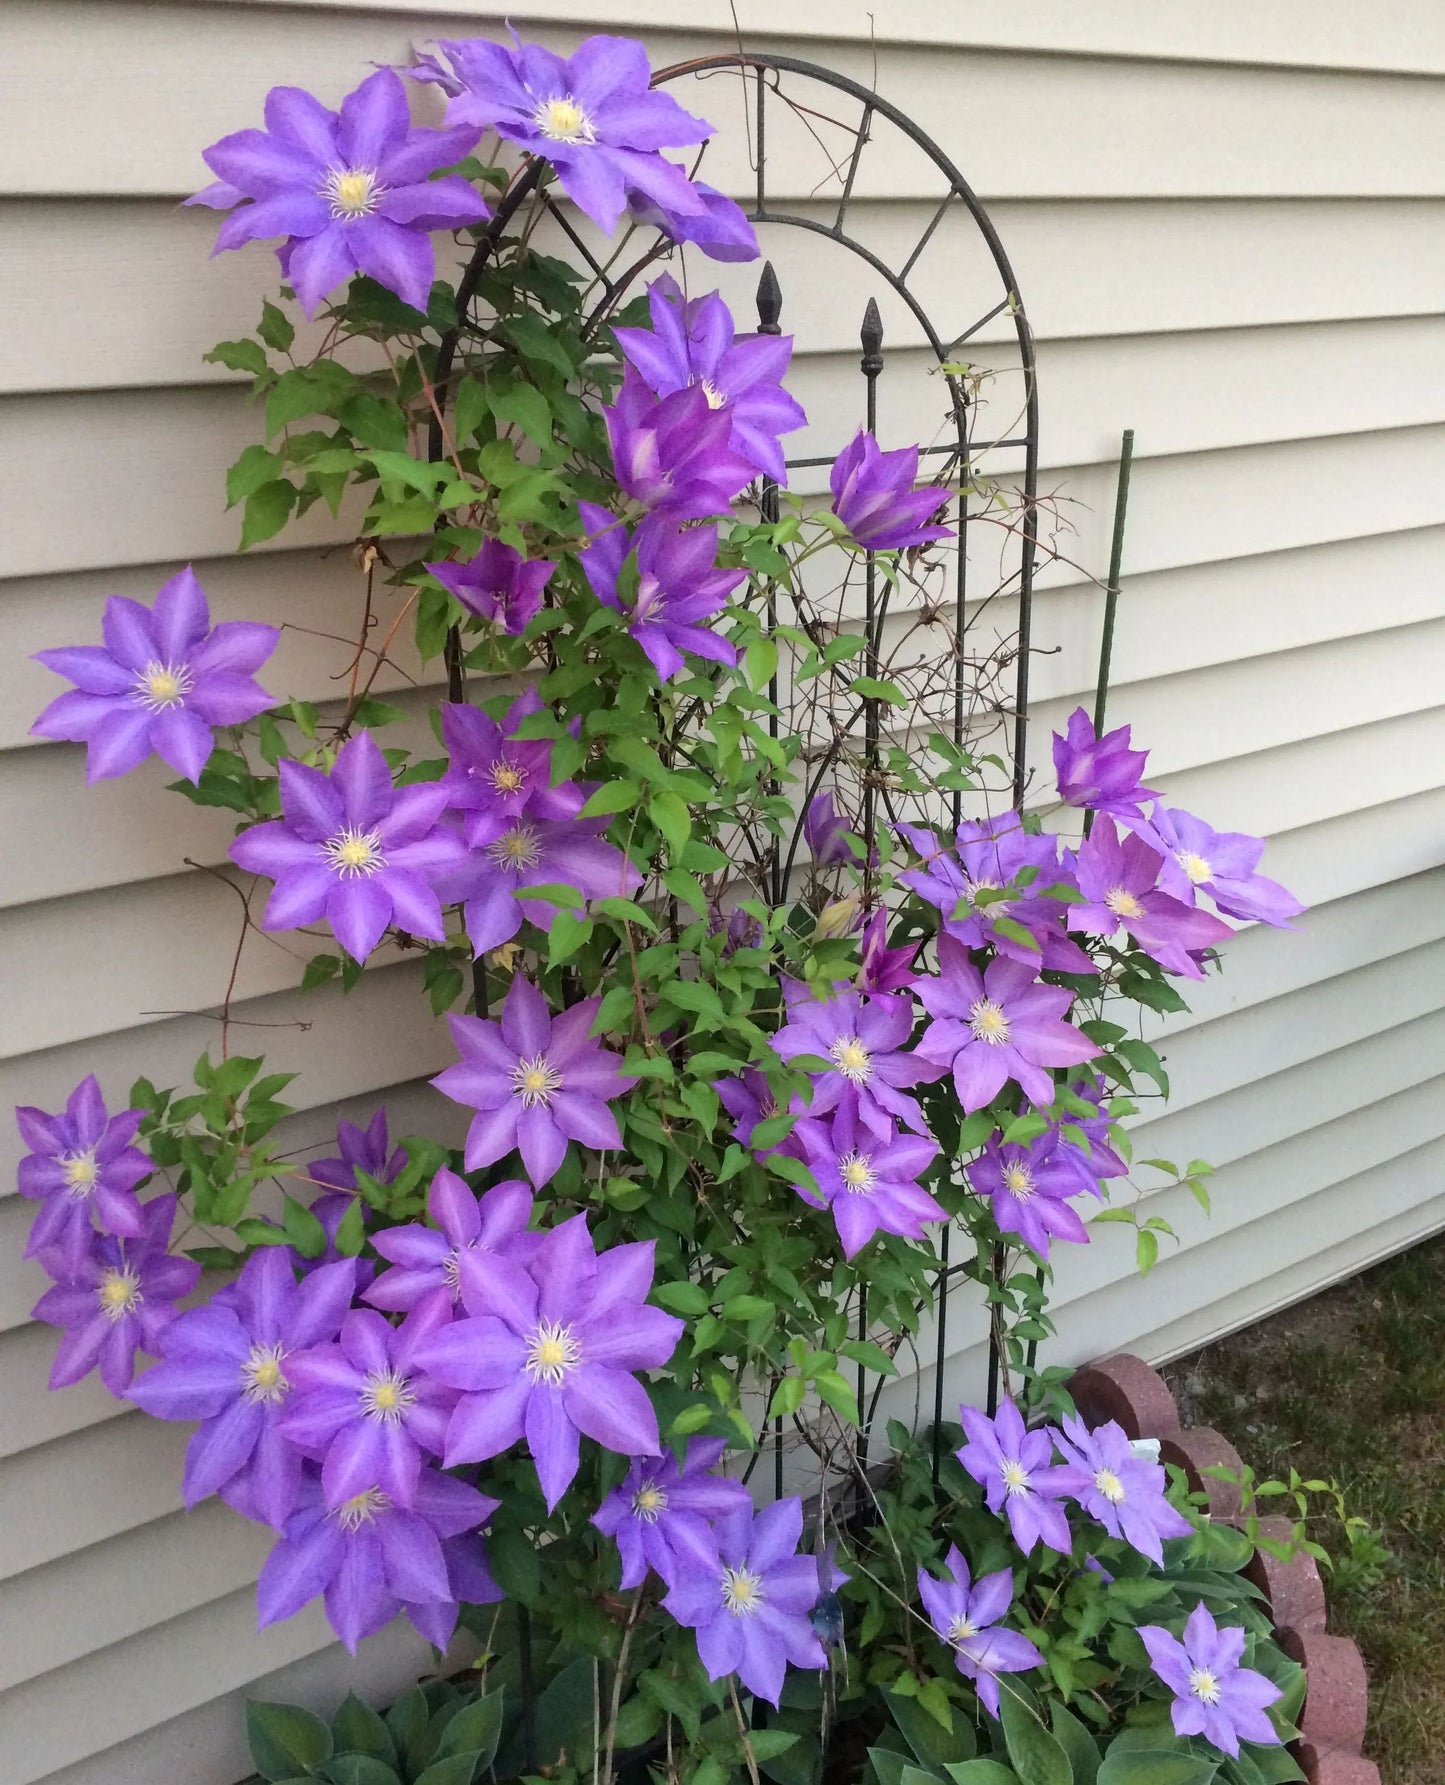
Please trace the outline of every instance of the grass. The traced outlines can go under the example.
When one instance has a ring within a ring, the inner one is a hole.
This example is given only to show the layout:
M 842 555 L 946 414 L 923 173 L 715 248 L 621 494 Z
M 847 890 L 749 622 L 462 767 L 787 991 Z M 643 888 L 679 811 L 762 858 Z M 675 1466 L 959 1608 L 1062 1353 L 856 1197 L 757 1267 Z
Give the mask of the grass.
M 1347 1513 L 1366 1520 L 1390 1552 L 1384 1559 L 1371 1539 L 1351 1549 L 1336 1513 L 1323 1508 L 1309 1533 L 1329 1549 L 1337 1565 L 1325 1574 L 1332 1631 L 1354 1637 L 1364 1654 L 1372 1688 L 1369 1751 L 1389 1785 L 1438 1785 L 1445 1774 L 1445 1242 L 1444 1237 L 1416 1248 L 1324 1294 L 1179 1361 L 1166 1371 L 1187 1422 L 1211 1424 L 1228 1437 L 1261 1480 L 1297 1469 L 1302 1476 L 1332 1479 L 1342 1488 Z M 1288 1510 L 1279 1501 L 1259 1511 Z

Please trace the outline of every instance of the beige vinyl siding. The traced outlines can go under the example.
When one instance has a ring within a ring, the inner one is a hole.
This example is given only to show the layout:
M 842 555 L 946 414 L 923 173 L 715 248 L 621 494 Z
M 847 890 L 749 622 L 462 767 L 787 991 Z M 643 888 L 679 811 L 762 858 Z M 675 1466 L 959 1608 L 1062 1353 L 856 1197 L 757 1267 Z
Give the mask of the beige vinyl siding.
M 1134 722 L 1168 798 L 1223 825 L 1270 835 L 1268 867 L 1314 907 L 1297 936 L 1249 928 L 1165 1036 L 1175 1098 L 1139 1126 L 1138 1153 L 1217 1162 L 1212 1221 L 1176 1190 L 1147 1198 L 1181 1235 L 1142 1281 L 1120 1227 L 1059 1261 L 1057 1362 L 1128 1344 L 1163 1358 L 1445 1224 L 1445 481 L 1445 17 L 1404 0 L 1153 2 L 796 0 L 782 39 L 763 0 L 739 0 L 747 42 L 833 63 L 914 112 L 991 204 L 1040 340 L 1044 489 L 1059 496 L 1061 562 L 1042 571 L 1036 614 L 1034 766 L 1046 765 L 1046 730 L 1090 691 L 1119 431 L 1139 433 L 1111 713 Z M 500 18 L 454 0 L 291 0 L 8 0 L 0 20 L 0 748 L 0 1101 L 54 1106 L 87 1070 L 118 1100 L 136 1074 L 177 1083 L 211 1036 L 234 937 L 235 895 L 202 870 L 225 862 L 226 817 L 176 801 L 159 764 L 87 791 L 81 750 L 28 738 L 29 720 L 59 686 L 28 654 L 94 632 L 108 593 L 149 597 L 177 564 L 193 557 L 217 615 L 321 626 L 359 601 L 344 526 L 322 514 L 240 559 L 223 472 L 259 424 L 235 378 L 199 355 L 252 323 L 273 267 L 263 250 L 208 259 L 214 218 L 176 207 L 204 178 L 199 147 L 256 119 L 265 89 L 286 80 L 338 99 L 373 61 L 398 60 L 428 36 L 498 28 Z M 229 1785 L 246 1770 L 240 1718 L 246 1694 L 334 1703 L 348 1683 L 385 1698 L 421 1663 L 424 1648 L 403 1629 L 383 1632 L 352 1663 L 316 1613 L 258 1635 L 251 1587 L 267 1538 L 214 1502 L 183 1512 L 179 1476 L 186 1432 L 125 1409 L 93 1384 L 47 1394 L 52 1335 L 27 1320 L 44 1275 L 19 1257 L 30 1211 L 12 1191 L 18 1137 L 5 1121 L 0 1143 L 0 1785 Z M 378 963 L 353 995 L 299 996 L 293 938 L 246 949 L 237 1012 L 275 1067 L 300 1071 L 286 1145 L 311 1148 L 385 1097 L 397 1130 L 459 1132 L 461 1115 L 424 1084 L 451 1053 L 406 960 Z M 817 451 L 854 420 L 857 319 L 873 287 L 862 265 L 831 258 L 823 306 L 817 244 L 771 232 Z M 659 61 L 729 45 L 724 0 L 527 0 L 517 26 L 563 48 L 589 29 L 639 30 Z M 903 260 L 932 214 L 920 161 L 881 141 L 866 159 L 852 220 L 888 258 Z M 928 432 L 914 327 L 885 302 L 888 360 L 879 399 L 890 432 Z M 960 227 L 954 254 L 920 263 L 919 291 L 947 319 L 980 285 L 978 248 Z M 270 685 L 324 700 L 332 662 L 321 642 L 287 631 Z M 974 1393 L 983 1372 L 982 1325 L 954 1303 L 946 1396 Z M 746 182 L 735 102 L 718 82 L 690 100 L 724 125 L 709 177 Z M 1004 419 L 1017 383 L 1006 325 L 991 325 L 968 352 L 1001 372 L 991 400 Z M 806 206 L 818 154 L 801 145 L 786 184 Z M 719 281 L 744 312 L 756 270 L 720 268 Z M 933 1391 L 929 1362 L 895 1402 Z

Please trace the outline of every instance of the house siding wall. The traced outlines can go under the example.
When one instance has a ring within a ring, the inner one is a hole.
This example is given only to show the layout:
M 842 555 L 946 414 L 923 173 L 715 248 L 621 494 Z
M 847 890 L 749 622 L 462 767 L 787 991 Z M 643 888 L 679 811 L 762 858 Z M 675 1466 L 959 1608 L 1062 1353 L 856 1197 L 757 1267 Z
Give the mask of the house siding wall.
M 993 3 L 738 0 L 747 43 L 818 58 L 876 86 L 939 138 L 989 205 L 1013 260 L 1040 345 L 1044 486 L 1066 500 L 1073 565 L 1104 562 L 1119 431 L 1139 436 L 1110 715 L 1133 721 L 1168 799 L 1271 839 L 1270 869 L 1313 907 L 1299 935 L 1247 930 L 1165 1040 L 1175 1097 L 1138 1132 L 1138 1153 L 1217 1163 L 1212 1220 L 1174 1191 L 1150 1199 L 1180 1235 L 1144 1280 L 1118 1227 L 1059 1265 L 1057 1362 L 1128 1344 L 1159 1359 L 1227 1330 L 1445 1224 L 1445 426 L 1445 15 L 1403 0 L 1252 0 Z M 242 388 L 199 354 L 252 324 L 270 267 L 262 251 L 207 259 L 212 218 L 174 208 L 204 177 L 198 147 L 257 116 L 265 89 L 286 80 L 338 99 L 369 63 L 401 59 L 428 35 L 497 29 L 501 15 L 453 4 L 8 0 L 0 20 L 0 829 L 0 1102 L 53 1106 L 91 1069 L 114 1100 L 137 1073 L 176 1083 L 207 1041 L 233 943 L 234 895 L 203 869 L 224 860 L 229 825 L 166 794 L 158 765 L 87 791 L 79 749 L 29 739 L 28 722 L 57 686 L 28 654 L 93 632 L 109 592 L 148 597 L 177 563 L 193 558 L 218 615 L 318 623 L 355 597 L 341 527 L 318 515 L 242 560 L 221 497 L 225 468 L 257 429 Z M 4 1124 L 0 1146 L 0 1785 L 228 1785 L 246 1771 L 240 1707 L 248 1694 L 334 1702 L 347 1684 L 385 1696 L 421 1662 L 420 1644 L 390 1629 L 347 1658 L 315 1612 L 257 1635 L 251 1587 L 267 1538 L 214 1502 L 185 1514 L 178 1489 L 185 1432 L 127 1410 L 94 1384 L 46 1393 L 52 1334 L 27 1320 L 44 1278 L 19 1257 L 29 1212 L 11 1192 L 18 1139 Z M 288 1144 L 312 1146 L 385 1095 L 402 1129 L 451 1119 L 423 1083 L 449 1052 L 404 961 L 377 967 L 352 997 L 296 998 L 292 954 L 249 948 L 237 992 L 274 1065 L 302 1071 Z M 637 30 L 659 62 L 732 42 L 723 0 L 527 0 L 515 23 L 562 48 L 590 28 Z M 1038 734 L 1087 694 L 1099 634 L 1098 590 L 1068 563 L 1043 574 L 1035 618 Z M 804 396 L 827 406 L 849 378 L 866 278 L 844 269 L 816 323 L 807 313 L 808 262 L 793 242 L 786 278 Z M 929 215 L 914 163 L 870 162 L 857 203 L 906 250 Z M 325 695 L 325 647 L 288 631 L 273 685 Z M 954 1309 L 946 1391 L 954 1399 L 979 1380 L 982 1327 Z M 1008 363 L 1001 332 L 975 352 Z

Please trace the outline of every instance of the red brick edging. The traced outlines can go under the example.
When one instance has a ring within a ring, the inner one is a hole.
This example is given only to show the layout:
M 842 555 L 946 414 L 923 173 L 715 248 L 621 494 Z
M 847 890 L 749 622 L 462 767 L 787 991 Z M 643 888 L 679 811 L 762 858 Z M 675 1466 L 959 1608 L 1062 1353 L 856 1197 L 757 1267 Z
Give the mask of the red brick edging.
M 1306 1668 L 1307 1689 L 1295 1754 L 1311 1785 L 1381 1785 L 1378 1768 L 1361 1754 L 1368 1712 L 1368 1688 L 1362 1656 L 1353 1640 L 1327 1634 L 1323 1585 L 1314 1559 L 1303 1553 L 1284 1563 L 1258 1550 L 1244 1573 L 1265 1595 L 1282 1649 Z M 1182 1427 L 1173 1395 L 1162 1377 L 1136 1356 L 1121 1353 L 1083 1367 L 1067 1384 L 1079 1410 L 1092 1425 L 1115 1419 L 1131 1438 L 1159 1438 L 1161 1459 L 1182 1469 L 1192 1491 L 1205 1491 L 1212 1517 L 1235 1520 L 1242 1512 L 1238 1487 L 1201 1473 L 1207 1467 L 1243 1468 L 1239 1455 L 1222 1435 L 1208 1427 Z M 1261 1535 L 1284 1541 L 1293 1527 L 1287 1518 L 1260 1519 Z

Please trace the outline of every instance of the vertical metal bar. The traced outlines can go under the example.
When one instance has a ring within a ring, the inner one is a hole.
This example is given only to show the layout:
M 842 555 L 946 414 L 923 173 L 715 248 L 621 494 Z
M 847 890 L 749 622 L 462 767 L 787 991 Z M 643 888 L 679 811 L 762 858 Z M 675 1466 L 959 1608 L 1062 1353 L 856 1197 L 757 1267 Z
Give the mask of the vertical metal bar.
M 1020 613 L 1018 631 L 1015 703 L 1013 801 L 1016 809 L 1022 806 L 1027 780 L 1028 716 L 1033 582 L 1037 543 L 1037 519 L 1036 510 L 1039 445 L 1039 409 L 1033 336 L 1021 305 L 1015 310 L 1015 321 L 1028 388 L 1026 395 L 1026 453 L 1019 584 Z
M 998 1339 L 998 1330 L 1001 1323 L 1000 1304 L 991 1301 L 989 1307 L 990 1335 L 986 1410 L 990 1419 L 997 1413 L 1000 1379 L 1000 1363 Z M 990 1274 L 995 1286 L 1001 1290 L 1005 1279 L 1007 1259 L 1006 1247 L 999 1241 L 992 1249 L 990 1261 Z
M 756 295 L 760 335 L 777 336 L 782 333 L 780 319 L 782 299 L 780 287 L 772 262 L 768 260 L 764 264 Z M 773 837 L 770 849 L 770 900 L 775 907 L 782 904 L 786 889 L 780 837 Z M 775 524 L 779 518 L 779 497 L 777 481 L 765 475 L 762 484 L 760 508 L 763 521 Z M 768 718 L 769 736 L 775 740 L 779 737 L 778 678 L 776 670 L 769 680 L 768 692 L 771 709 Z M 769 578 L 767 598 L 767 623 L 770 637 L 776 633 L 778 613 L 776 580 Z
M 865 906 L 870 893 L 876 846 L 876 777 L 879 749 L 879 703 L 871 695 L 864 700 L 865 737 L 863 823 L 863 840 L 865 847 Z M 871 435 L 877 432 L 877 381 L 883 369 L 883 326 L 875 298 L 869 297 L 860 333 L 862 356 L 860 364 L 866 383 L 866 429 Z M 873 551 L 865 554 L 865 600 L 866 674 L 875 680 L 878 676 L 879 654 L 876 563 Z
M 942 1230 L 940 1249 L 940 1266 L 937 1295 L 935 1374 L 932 1443 L 932 1485 L 937 1488 L 939 1480 L 942 1444 L 941 1429 L 944 1389 L 943 1381 L 946 1356 L 946 1326 L 951 1223 L 946 1221 Z
M 522 1701 L 522 1728 L 525 1772 L 532 1773 L 536 1770 L 535 1700 L 530 1613 L 527 1607 L 519 1603 L 517 1609 L 517 1617 L 520 1681 Z
M 775 1421 L 774 1436 L 774 1477 L 775 1499 L 782 1499 L 784 1483 L 783 1452 L 784 1428 L 783 1418 L 780 1414 Z
M 857 1367 L 857 1403 L 859 1415 L 859 1430 L 857 1448 L 859 1473 L 866 1470 L 868 1462 L 868 1434 L 864 1420 L 866 1373 L 865 1365 L 860 1361 Z M 859 1283 L 858 1290 L 858 1309 L 857 1336 L 860 1342 L 866 1341 L 868 1330 L 868 1298 L 866 1285 Z
M 1121 582 L 1122 559 L 1134 442 L 1134 429 L 1123 431 L 1117 478 L 1113 529 L 1093 717 L 1096 736 L 1102 733 L 1108 692 L 1118 600 Z M 1084 818 L 1084 835 L 1089 836 L 1095 814 L 1088 810 Z

